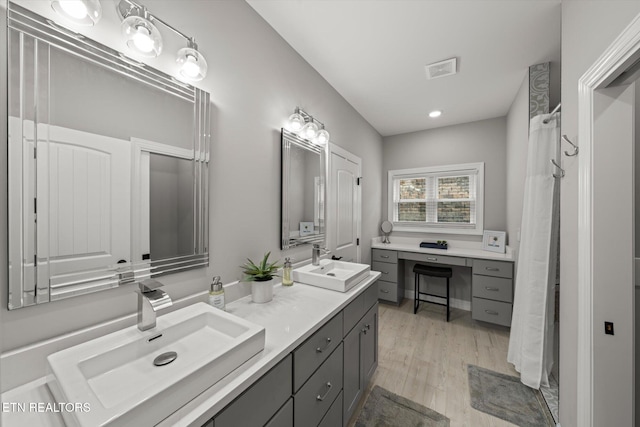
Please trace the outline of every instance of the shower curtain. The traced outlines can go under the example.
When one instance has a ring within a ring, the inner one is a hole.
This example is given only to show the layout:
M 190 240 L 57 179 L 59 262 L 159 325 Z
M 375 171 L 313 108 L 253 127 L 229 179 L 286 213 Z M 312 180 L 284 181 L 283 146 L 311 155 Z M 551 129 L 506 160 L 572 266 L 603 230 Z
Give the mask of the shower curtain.
M 554 178 L 553 174 L 559 175 L 560 171 L 550 163 L 550 159 L 557 159 L 559 151 L 559 120 L 558 115 L 543 114 L 531 119 L 524 193 L 523 211 L 512 320 L 508 353 L 508 360 L 521 375 L 521 382 L 530 387 L 537 389 L 542 385 L 549 386 L 548 380 L 553 364 L 553 345 L 556 273 L 558 256 L 559 222 L 559 178 Z M 542 121 L 549 118 L 547 125 Z

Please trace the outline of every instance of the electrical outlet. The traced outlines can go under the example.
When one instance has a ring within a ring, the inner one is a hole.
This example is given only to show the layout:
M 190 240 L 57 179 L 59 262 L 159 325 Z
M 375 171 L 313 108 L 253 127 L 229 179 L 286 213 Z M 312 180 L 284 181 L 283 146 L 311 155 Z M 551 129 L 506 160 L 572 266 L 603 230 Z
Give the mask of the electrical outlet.
M 605 334 L 612 335 L 614 335 L 614 326 L 613 322 L 609 322 L 605 321 L 604 324 L 605 330 Z

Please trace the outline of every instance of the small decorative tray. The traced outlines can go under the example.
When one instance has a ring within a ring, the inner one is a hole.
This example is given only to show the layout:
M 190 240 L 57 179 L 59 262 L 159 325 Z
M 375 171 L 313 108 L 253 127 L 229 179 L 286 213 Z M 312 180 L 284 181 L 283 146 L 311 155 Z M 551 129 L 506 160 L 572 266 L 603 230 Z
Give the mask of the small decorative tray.
M 445 240 L 444 242 L 440 241 L 442 242 L 421 242 L 420 245 L 421 248 L 428 248 L 441 249 L 445 250 L 448 249 L 448 244 Z

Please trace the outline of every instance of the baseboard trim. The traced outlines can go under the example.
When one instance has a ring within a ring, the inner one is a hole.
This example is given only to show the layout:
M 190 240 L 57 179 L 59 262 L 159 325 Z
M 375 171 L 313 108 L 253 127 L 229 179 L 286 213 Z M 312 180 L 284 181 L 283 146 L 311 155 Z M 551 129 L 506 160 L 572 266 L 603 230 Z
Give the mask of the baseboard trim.
M 471 303 L 470 301 L 453 298 L 450 298 L 450 307 L 466 311 L 471 311 Z M 413 290 L 405 290 L 404 297 L 407 299 L 413 300 L 415 294 Z M 435 297 L 426 296 L 425 299 L 430 301 L 437 302 L 441 302 L 442 300 Z

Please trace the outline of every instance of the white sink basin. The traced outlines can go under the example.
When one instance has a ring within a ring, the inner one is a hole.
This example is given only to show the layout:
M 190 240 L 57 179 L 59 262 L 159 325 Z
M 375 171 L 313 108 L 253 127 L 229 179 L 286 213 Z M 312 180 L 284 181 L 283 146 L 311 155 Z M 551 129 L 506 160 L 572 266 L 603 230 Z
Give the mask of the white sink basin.
M 369 276 L 370 266 L 365 264 L 337 261 L 327 259 L 323 259 L 317 267 L 310 264 L 293 270 L 293 280 L 302 283 L 342 292 L 346 292 L 364 279 Z
M 65 423 L 71 426 L 111 426 L 154 425 L 175 411 L 263 350 L 265 342 L 265 328 L 202 303 L 198 303 L 159 317 L 155 328 L 142 332 L 133 326 L 53 354 L 47 358 L 49 371 L 48 384 L 57 402 L 87 403 L 90 410 L 63 412 Z M 177 359 L 163 366 L 154 366 L 154 359 L 161 354 L 172 351 L 177 353 Z

